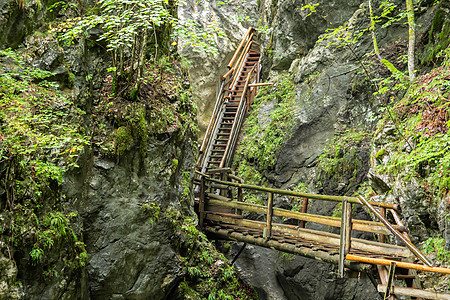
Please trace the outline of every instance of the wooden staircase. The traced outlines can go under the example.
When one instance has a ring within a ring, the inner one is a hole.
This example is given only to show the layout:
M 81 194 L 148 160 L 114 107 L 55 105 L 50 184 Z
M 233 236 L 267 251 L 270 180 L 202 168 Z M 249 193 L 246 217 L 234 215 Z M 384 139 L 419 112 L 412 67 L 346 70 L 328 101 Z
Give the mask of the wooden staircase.
M 260 53 L 256 48 L 260 45 L 252 40 L 255 32 L 254 28 L 250 28 L 247 32 L 236 51 L 228 66 L 229 70 L 221 79 L 219 92 L 216 103 L 215 108 L 204 139 L 197 164 L 198 171 L 205 172 L 211 169 L 229 167 L 232 162 L 233 156 L 242 124 L 249 107 L 255 95 L 259 80 L 259 76 L 261 67 L 260 62 Z

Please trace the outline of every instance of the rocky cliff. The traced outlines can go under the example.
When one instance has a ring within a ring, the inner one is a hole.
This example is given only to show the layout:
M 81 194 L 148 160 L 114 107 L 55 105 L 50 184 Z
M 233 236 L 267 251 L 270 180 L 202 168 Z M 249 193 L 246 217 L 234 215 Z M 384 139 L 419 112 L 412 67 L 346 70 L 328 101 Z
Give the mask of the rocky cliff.
M 233 268 L 196 227 L 196 217 L 193 211 L 192 182 L 197 146 L 196 108 L 185 69 L 180 57 L 162 46 L 170 44 L 164 23 L 153 31 L 146 47 L 143 39 L 134 41 L 143 48 L 142 83 L 137 95 L 133 78 L 114 73 L 115 56 L 106 50 L 110 42 L 99 38 L 105 33 L 101 26 L 88 26 L 93 16 L 99 17 L 109 8 L 89 1 L 60 2 L 50 1 L 14 1 L 2 2 L 0 13 L 0 95 L 0 175 L 0 299 L 180 299 L 227 295 L 244 299 L 252 297 L 252 290 L 238 279 Z M 68 41 L 64 37 L 69 31 L 72 35 Z M 80 32 L 74 32 L 72 28 L 80 28 Z M 130 53 L 121 53 L 126 59 Z M 161 47 L 155 46 L 159 40 Z

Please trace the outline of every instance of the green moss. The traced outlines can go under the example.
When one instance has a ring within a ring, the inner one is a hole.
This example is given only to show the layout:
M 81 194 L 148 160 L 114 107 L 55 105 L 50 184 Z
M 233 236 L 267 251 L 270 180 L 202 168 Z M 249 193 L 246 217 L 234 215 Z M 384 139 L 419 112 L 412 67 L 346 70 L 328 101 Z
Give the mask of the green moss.
M 218 252 L 203 233 L 198 231 L 192 219 L 185 219 L 182 224 L 181 228 L 182 240 L 186 242 L 187 250 L 185 254 L 180 259 L 187 276 L 181 284 L 180 289 L 185 295 L 199 297 L 196 299 L 254 299 L 255 295 L 248 286 L 244 285 L 238 278 L 235 268 L 229 264 L 227 260 L 222 253 Z
M 433 19 L 432 25 L 428 33 L 429 39 L 428 43 L 425 47 L 424 55 L 421 60 L 422 64 L 431 63 L 435 61 L 438 55 L 450 45 L 450 21 L 445 19 L 446 16 L 440 7 L 436 12 L 436 13 Z
M 116 148 L 116 152 L 118 155 L 122 155 L 127 151 L 128 151 L 132 148 L 134 144 L 134 140 L 132 135 L 131 128 L 128 126 L 122 126 L 117 129 L 115 141 Z
M 259 170 L 264 170 L 274 167 L 277 156 L 283 145 L 292 135 L 295 119 L 293 107 L 295 103 L 294 94 L 294 86 L 288 74 L 282 74 L 272 87 L 265 87 L 260 89 L 251 107 L 252 111 L 244 123 L 243 130 L 244 137 L 240 145 L 235 161 L 235 166 L 238 171 L 238 175 L 247 182 L 256 184 L 260 184 L 263 179 L 263 177 Z M 270 115 L 260 116 L 260 108 L 265 105 L 273 105 Z

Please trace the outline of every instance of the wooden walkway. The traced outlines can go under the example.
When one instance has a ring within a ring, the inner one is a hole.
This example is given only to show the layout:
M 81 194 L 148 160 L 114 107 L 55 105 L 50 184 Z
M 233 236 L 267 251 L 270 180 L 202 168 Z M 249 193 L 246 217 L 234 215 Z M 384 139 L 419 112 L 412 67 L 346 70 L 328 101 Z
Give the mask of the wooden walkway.
M 337 264 L 339 275 L 343 277 L 346 269 L 361 271 L 367 270 L 371 264 L 377 265 L 381 284 L 377 287 L 384 299 L 394 299 L 394 294 L 411 296 L 415 299 L 450 299 L 450 295 L 421 289 L 417 271 L 435 272 L 443 274 L 450 274 L 450 269 L 433 267 L 433 263 L 412 244 L 398 214 L 399 206 L 392 204 L 367 201 L 362 197 L 348 197 L 310 194 L 244 184 L 230 169 L 240 130 L 249 107 L 256 93 L 257 87 L 264 84 L 259 83 L 260 63 L 260 53 L 254 48 L 260 45 L 253 41 L 254 29 L 250 28 L 244 37 L 229 64 L 229 70 L 221 79 L 219 92 L 213 114 L 200 151 L 195 179 L 197 196 L 196 209 L 199 216 L 199 226 L 212 237 L 239 241 Z M 340 217 L 309 214 L 307 210 L 309 201 L 331 201 L 341 203 L 342 212 Z M 273 200 L 278 195 L 303 198 L 302 212 L 297 212 L 274 207 Z M 362 205 L 374 215 L 379 221 L 358 220 L 352 216 L 356 205 Z M 307 223 L 322 224 L 325 229 L 338 228 L 339 234 L 305 228 Z M 252 193 L 264 201 L 265 205 L 244 203 L 245 193 Z M 377 237 L 378 241 L 355 238 L 355 231 L 368 232 Z M 392 286 L 396 278 L 404 281 L 406 287 Z M 387 220 L 388 213 L 396 223 L 392 224 Z M 388 243 L 396 240 L 397 245 Z

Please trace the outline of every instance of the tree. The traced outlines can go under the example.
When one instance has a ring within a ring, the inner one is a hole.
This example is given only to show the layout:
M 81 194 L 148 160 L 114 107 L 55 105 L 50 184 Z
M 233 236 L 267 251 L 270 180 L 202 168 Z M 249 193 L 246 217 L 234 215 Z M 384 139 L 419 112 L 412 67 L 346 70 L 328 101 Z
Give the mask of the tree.
M 167 27 L 170 31 L 174 30 L 174 36 L 182 36 L 190 40 L 193 46 L 199 48 L 203 51 L 214 52 L 214 39 L 210 38 L 214 34 L 224 36 L 223 32 L 218 28 L 217 24 L 213 24 L 208 32 L 198 32 L 194 22 L 188 22 L 182 25 L 175 16 L 178 0 L 99 0 L 97 3 L 100 8 L 100 14 L 70 19 L 53 30 L 60 32 L 59 38 L 69 44 L 75 39 L 82 37 L 89 29 L 100 28 L 103 32 L 98 41 L 106 41 L 107 50 L 111 53 L 113 65 L 109 70 L 113 71 L 116 85 L 123 82 L 134 87 L 130 93 L 131 98 L 135 98 L 139 93 L 143 77 L 143 70 L 149 44 L 153 41 L 154 47 L 154 59 L 158 57 L 158 50 L 163 42 L 169 41 L 158 40 L 158 32 L 162 32 Z

